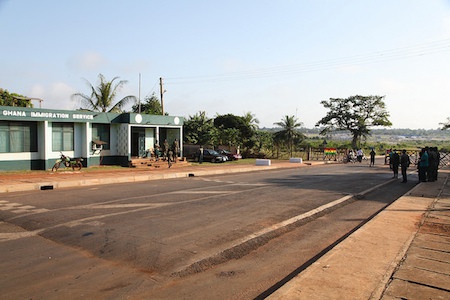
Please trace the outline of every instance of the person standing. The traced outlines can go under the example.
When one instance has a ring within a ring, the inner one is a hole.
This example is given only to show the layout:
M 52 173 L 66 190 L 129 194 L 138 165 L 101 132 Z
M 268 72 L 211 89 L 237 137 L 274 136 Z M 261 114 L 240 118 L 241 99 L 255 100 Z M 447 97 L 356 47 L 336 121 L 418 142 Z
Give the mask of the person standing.
M 198 151 L 198 160 L 201 165 L 203 161 L 203 147 L 201 144 L 200 147 Z
M 160 153 L 160 147 L 158 141 L 156 140 L 154 145 L 154 149 L 152 150 L 154 150 L 155 160 L 158 161 L 159 161 Z
M 169 143 L 168 145 L 167 139 L 165 139 L 162 146 L 163 157 L 163 161 L 164 160 L 168 159 Z
M 406 150 L 402 150 L 402 154 L 400 158 L 401 169 L 402 177 L 403 178 L 402 183 L 406 183 L 407 181 L 407 168 L 408 168 L 410 164 L 410 160 L 409 156 L 406 152 Z
M 396 150 L 394 150 L 391 157 L 391 162 L 393 173 L 394 174 L 393 178 L 398 178 L 398 168 L 400 163 L 400 159 L 399 155 Z
M 437 181 L 437 171 L 439 162 L 438 157 L 438 152 L 437 147 L 430 147 L 429 150 L 429 164 L 427 172 L 427 180 L 430 182 L 434 182 L 436 179 Z
M 356 153 L 357 153 L 357 161 L 361 163 L 362 161 L 362 157 L 363 159 L 364 154 L 361 148 L 359 148 Z
M 173 143 L 172 150 L 173 148 L 173 159 L 176 164 L 177 160 L 177 159 L 180 152 L 179 149 L 180 149 L 179 144 L 177 139 L 175 139 Z
M 375 154 L 374 148 L 372 148 L 370 154 L 370 165 L 368 166 L 372 167 L 370 166 L 374 166 L 375 161 L 375 157 L 376 153 Z
M 427 180 L 427 172 L 429 165 L 428 147 L 426 147 L 422 149 L 422 150 L 419 161 L 419 181 L 422 182 L 426 182 Z

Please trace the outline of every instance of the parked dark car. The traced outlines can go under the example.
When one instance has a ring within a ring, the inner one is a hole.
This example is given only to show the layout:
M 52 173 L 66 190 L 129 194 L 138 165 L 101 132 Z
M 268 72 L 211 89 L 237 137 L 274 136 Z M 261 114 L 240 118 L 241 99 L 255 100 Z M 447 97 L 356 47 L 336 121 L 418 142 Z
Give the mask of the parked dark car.
M 221 154 L 227 156 L 227 157 L 229 161 L 240 159 L 243 157 L 239 154 L 235 154 L 227 150 L 223 149 L 219 149 L 218 151 L 220 155 Z
M 227 156 L 225 155 L 223 155 L 212 149 L 204 149 L 203 152 L 203 161 L 216 162 L 224 162 L 228 160 Z M 199 151 L 197 151 L 196 159 L 199 160 Z

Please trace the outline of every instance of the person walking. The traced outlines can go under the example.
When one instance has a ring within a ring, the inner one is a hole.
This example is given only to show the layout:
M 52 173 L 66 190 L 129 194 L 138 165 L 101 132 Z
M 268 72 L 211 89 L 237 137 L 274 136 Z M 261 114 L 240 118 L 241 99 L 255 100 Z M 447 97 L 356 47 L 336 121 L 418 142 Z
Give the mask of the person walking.
M 370 165 L 369 165 L 370 167 L 374 166 L 375 161 L 375 157 L 376 153 L 375 154 L 374 148 L 372 148 L 370 154 Z
M 402 150 L 402 154 L 400 158 L 401 169 L 402 177 L 403 178 L 402 183 L 406 183 L 407 181 L 407 168 L 408 168 L 410 164 L 410 160 L 409 156 L 406 152 L 406 150 Z
M 398 168 L 400 163 L 400 159 L 399 155 L 396 150 L 394 150 L 391 157 L 391 162 L 393 173 L 394 174 L 393 178 L 398 178 Z
M 173 152 L 170 148 L 167 155 L 168 167 L 169 168 L 171 168 L 172 164 Z

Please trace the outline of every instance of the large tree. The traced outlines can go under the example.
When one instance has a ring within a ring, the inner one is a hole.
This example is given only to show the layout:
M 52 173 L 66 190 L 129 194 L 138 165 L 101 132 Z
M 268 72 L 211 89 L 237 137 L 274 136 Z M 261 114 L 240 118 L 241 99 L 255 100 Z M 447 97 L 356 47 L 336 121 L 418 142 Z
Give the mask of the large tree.
M 221 133 L 226 133 L 227 138 L 224 140 L 222 142 L 236 146 L 242 146 L 244 147 L 243 151 L 245 156 L 249 155 L 256 142 L 257 122 L 259 122 L 251 113 L 247 113 L 244 117 L 231 114 L 221 115 L 216 116 L 214 120 L 214 125 L 219 131 Z M 220 135 L 224 136 L 223 134 Z
M 122 112 L 125 105 L 131 102 L 135 102 L 137 97 L 129 95 L 125 97 L 120 100 L 116 101 L 117 94 L 120 90 L 128 81 L 123 80 L 116 82 L 114 82 L 120 78 L 115 76 L 111 81 L 107 81 L 105 77 L 101 74 L 98 75 L 99 82 L 98 86 L 95 87 L 90 83 L 86 80 L 90 90 L 89 94 L 77 93 L 73 94 L 72 97 L 74 99 L 79 99 L 83 107 L 80 108 L 93 111 L 108 112 Z
M 379 126 L 390 126 L 393 124 L 388 120 L 389 114 L 386 109 L 384 101 L 384 96 L 364 96 L 356 95 L 344 99 L 342 98 L 332 98 L 328 101 L 321 101 L 321 103 L 328 111 L 327 115 L 317 122 L 316 126 L 324 126 L 320 134 L 326 134 L 332 131 L 349 131 L 352 135 L 352 147 L 356 148 L 360 146 L 361 138 L 366 137 L 370 135 L 370 127 Z
M 26 107 L 33 107 L 32 103 L 30 98 L 14 93 L 9 93 L 8 90 L 0 88 L 0 106 L 5 106 Z
M 298 121 L 298 119 L 294 116 L 289 116 L 287 115 L 279 122 L 273 124 L 279 126 L 283 129 L 274 133 L 274 140 L 278 145 L 283 143 L 287 145 L 288 151 L 290 156 L 292 156 L 294 142 L 302 140 L 304 136 L 300 131 L 299 133 L 298 128 L 302 126 L 302 123 Z

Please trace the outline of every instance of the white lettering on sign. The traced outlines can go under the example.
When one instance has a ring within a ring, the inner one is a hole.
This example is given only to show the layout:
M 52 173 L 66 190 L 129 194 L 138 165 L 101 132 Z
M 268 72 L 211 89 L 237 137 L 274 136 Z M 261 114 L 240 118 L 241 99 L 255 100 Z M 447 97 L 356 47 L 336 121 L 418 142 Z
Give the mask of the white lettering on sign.
M 6 116 L 13 116 L 26 117 L 26 113 L 23 111 L 15 111 L 3 110 L 3 115 Z
M 92 115 L 76 114 L 74 114 L 71 116 L 75 119 L 86 119 L 93 120 L 94 118 L 94 116 Z
M 94 115 L 86 114 L 72 114 L 72 116 L 69 113 L 51 112 L 39 112 L 31 111 L 28 116 L 27 113 L 28 112 L 16 110 L 5 110 L 1 111 L 2 116 L 13 117 L 26 117 L 41 118 L 64 119 L 70 119 L 71 117 L 74 119 L 83 120 L 92 120 L 94 119 Z
M 52 118 L 67 119 L 69 118 L 69 114 L 64 113 L 60 113 L 42 112 L 31 112 L 31 117 L 48 118 Z

